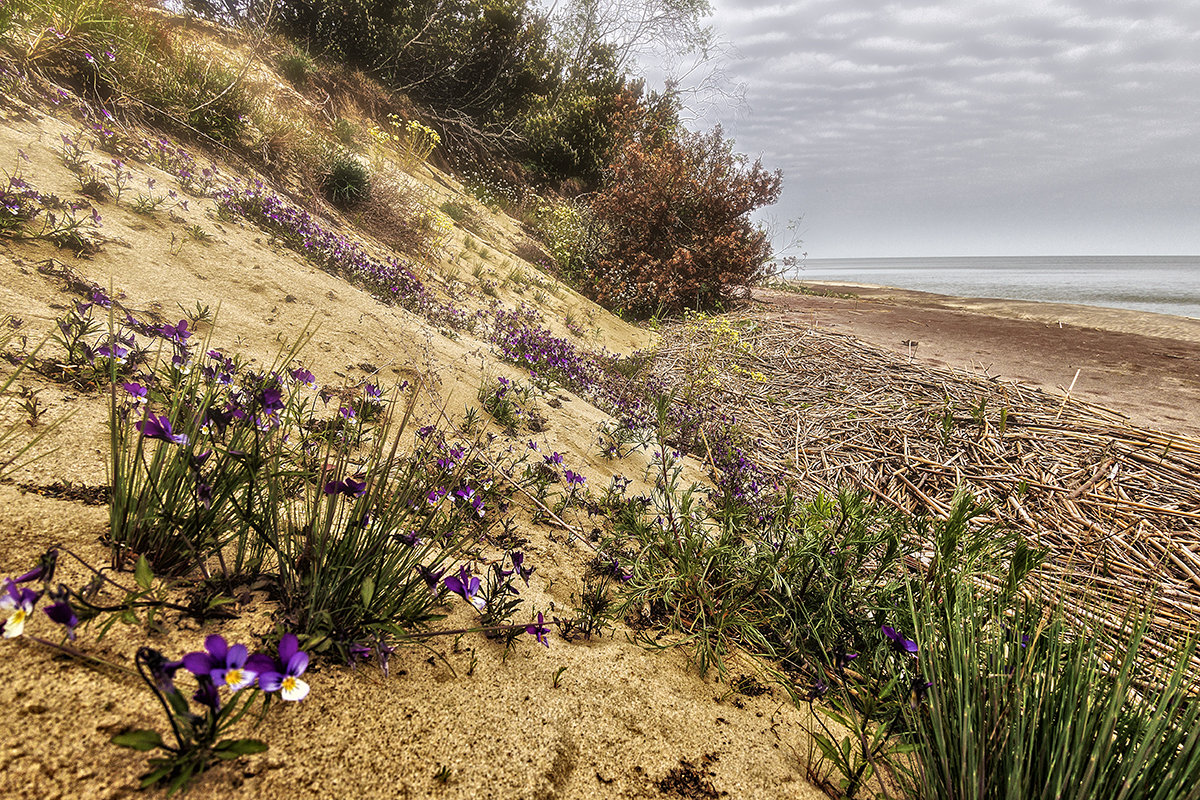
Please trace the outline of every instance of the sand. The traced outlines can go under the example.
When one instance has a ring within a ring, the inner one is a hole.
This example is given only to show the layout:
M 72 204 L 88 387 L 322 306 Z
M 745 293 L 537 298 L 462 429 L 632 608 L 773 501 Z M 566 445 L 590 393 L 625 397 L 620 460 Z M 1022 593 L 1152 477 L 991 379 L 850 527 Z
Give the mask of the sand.
M 1146 312 L 1029 301 L 954 297 L 887 287 L 804 281 L 811 294 L 774 290 L 756 290 L 754 300 L 767 308 L 799 317 L 814 325 L 843 333 L 924 363 L 1022 383 L 1061 393 L 1070 389 L 1073 397 L 1118 411 L 1135 424 L 1195 438 L 1200 437 L 1200 320 Z

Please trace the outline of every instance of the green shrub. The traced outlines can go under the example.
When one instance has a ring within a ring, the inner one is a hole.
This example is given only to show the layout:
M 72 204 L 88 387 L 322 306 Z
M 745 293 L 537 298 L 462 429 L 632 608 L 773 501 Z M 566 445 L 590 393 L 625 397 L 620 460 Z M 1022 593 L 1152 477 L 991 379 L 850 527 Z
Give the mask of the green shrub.
M 307 83 L 308 77 L 315 69 L 312 60 L 305 54 L 293 51 L 282 55 L 277 62 L 279 73 L 286 79 L 295 86 L 302 87 Z
M 348 208 L 363 202 L 371 195 L 371 176 L 369 167 L 357 158 L 354 154 L 342 149 L 336 149 L 330 153 L 325 172 L 322 178 L 322 188 L 327 199 L 334 205 L 340 208 Z
M 354 147 L 359 137 L 359 129 L 357 125 L 351 121 L 342 117 L 338 117 L 334 122 L 332 128 L 334 137 L 343 145 L 347 147 Z
M 560 273 L 569 277 L 577 275 L 598 245 L 594 238 L 591 215 L 587 207 L 573 201 L 561 199 L 540 200 L 536 207 L 533 226 Z

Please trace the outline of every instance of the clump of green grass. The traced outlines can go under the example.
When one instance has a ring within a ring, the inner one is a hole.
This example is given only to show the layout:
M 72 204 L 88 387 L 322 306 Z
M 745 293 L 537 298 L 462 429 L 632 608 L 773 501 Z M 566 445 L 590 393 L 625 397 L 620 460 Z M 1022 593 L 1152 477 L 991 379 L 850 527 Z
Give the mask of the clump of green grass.
M 1189 664 L 1197 642 L 1180 642 L 1166 654 L 1153 652 L 1146 641 L 1150 617 L 1143 613 L 1116 614 L 1127 636 L 1114 644 L 1097 621 L 1082 620 L 1061 607 L 1047 611 L 1031 602 L 1009 607 L 1003 600 L 964 585 L 940 602 L 931 595 L 913 602 L 912 617 L 919 649 L 915 664 L 926 687 L 928 701 L 906 707 L 905 718 L 911 729 L 913 769 L 902 773 L 909 796 L 923 798 L 959 797 L 974 800 L 1017 797 L 1138 798 L 1161 800 L 1200 797 L 1200 688 Z
M 354 147 L 359 139 L 360 133 L 359 127 L 350 120 L 343 117 L 339 117 L 333 122 L 332 131 L 335 138 L 339 143 L 346 147 Z
M 322 188 L 327 199 L 334 205 L 340 208 L 349 208 L 364 202 L 370 195 L 372 178 L 369 167 L 348 151 L 341 149 L 335 149 L 329 154 L 322 180 Z
M 277 62 L 279 73 L 286 79 L 295 86 L 302 87 L 306 85 L 310 74 L 316 69 L 313 62 L 306 54 L 296 51 L 291 51 L 280 56 Z

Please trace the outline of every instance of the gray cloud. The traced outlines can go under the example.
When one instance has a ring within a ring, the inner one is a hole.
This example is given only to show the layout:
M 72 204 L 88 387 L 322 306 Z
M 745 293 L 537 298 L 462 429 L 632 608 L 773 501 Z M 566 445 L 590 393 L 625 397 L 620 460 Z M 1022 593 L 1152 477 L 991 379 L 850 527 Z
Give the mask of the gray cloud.
M 716 0 L 713 25 L 738 50 L 729 72 L 747 85 L 747 108 L 715 115 L 743 150 L 785 171 L 785 192 L 775 215 L 802 218 L 806 248 L 811 256 L 1173 252 L 1200 252 L 1200 3 L 1126 0 L 889 3 L 866 0 Z

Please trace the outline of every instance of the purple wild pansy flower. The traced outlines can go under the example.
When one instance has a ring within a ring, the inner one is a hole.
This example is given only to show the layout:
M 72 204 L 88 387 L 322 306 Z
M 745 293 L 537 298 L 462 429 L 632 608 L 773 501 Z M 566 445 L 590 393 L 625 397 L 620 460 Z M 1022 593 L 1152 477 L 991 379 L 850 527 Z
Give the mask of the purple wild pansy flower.
M 448 590 L 458 594 L 465 600 L 479 611 L 483 610 L 487 602 L 478 594 L 480 586 L 480 578 L 471 576 L 469 566 L 461 565 L 458 576 L 451 576 L 444 579 L 443 583 Z
M 309 658 L 307 653 L 299 649 L 298 639 L 294 633 L 283 635 L 278 648 L 278 660 L 272 665 L 272 669 L 260 673 L 258 680 L 260 688 L 267 692 L 279 691 L 281 699 L 289 701 L 299 701 L 304 699 L 310 690 L 308 684 L 300 678 L 308 666 Z
M 186 445 L 189 441 L 187 436 L 181 433 L 175 434 L 167 415 L 158 416 L 148 413 L 146 420 L 136 423 L 135 427 L 147 438 L 157 439 L 179 445 Z
M 192 652 L 184 656 L 182 665 L 198 678 L 206 675 L 214 683 L 228 688 L 234 692 L 247 687 L 254 683 L 260 670 L 265 666 L 258 655 L 251 661 L 246 645 L 238 644 L 230 647 L 221 635 L 211 635 L 205 639 L 205 651 Z
M 445 570 L 436 569 L 423 565 L 417 565 L 414 568 L 426 583 L 431 592 L 435 591 L 441 578 Z
M 911 686 L 912 696 L 912 705 L 915 706 L 925 701 L 929 689 L 932 687 L 933 683 L 924 679 L 923 677 L 919 675 L 913 678 Z
M 365 392 L 366 396 L 374 399 L 378 399 L 382 397 L 382 390 L 375 385 L 368 382 L 365 386 Z
M 563 461 L 562 455 L 556 451 L 551 455 L 547 456 L 543 456 L 544 462 L 548 465 L 555 466 L 562 465 Z
M 620 563 L 618 559 L 614 558 L 610 562 L 610 570 L 613 577 L 620 582 L 625 583 L 631 580 L 633 576 L 631 572 L 624 568 Z
M 187 320 L 182 319 L 174 326 L 167 324 L 161 325 L 156 331 L 165 338 L 173 342 L 180 344 L 184 344 L 191 334 L 187 326 Z
M 43 612 L 54 622 L 67 627 L 67 636 L 72 642 L 75 638 L 75 629 L 79 623 L 79 619 L 69 601 L 70 592 L 65 585 L 60 584 L 57 589 L 50 592 L 49 597 L 54 603 L 43 608 Z
M 426 425 L 418 429 L 417 433 L 419 437 L 423 439 L 427 438 L 434 432 L 435 428 L 433 425 Z
M 52 579 L 56 564 L 58 552 L 56 548 L 52 548 L 41 557 L 38 565 L 20 576 L 8 580 L 15 584 L 25 583 L 39 580 L 48 581 Z
M 122 384 L 122 388 L 132 399 L 136 404 L 146 403 L 148 400 L 148 391 L 146 387 L 136 382 L 128 382 Z
M 174 693 L 178 691 L 174 684 L 174 676 L 176 672 L 182 665 L 182 661 L 170 661 L 158 651 L 148 647 L 141 647 L 136 654 L 136 660 L 140 665 L 144 665 L 157 690 L 165 694 Z
M 526 632 L 534 636 L 537 642 L 549 648 L 549 643 L 547 636 L 550 630 L 549 626 L 544 624 L 544 616 L 542 612 L 538 612 L 536 624 L 532 624 L 526 627 Z
M 278 387 L 272 386 L 263 389 L 259 398 L 263 411 L 269 415 L 275 416 L 284 409 L 285 405 L 282 392 Z
M 915 656 L 918 650 L 918 646 L 916 642 L 905 638 L 894 629 L 889 626 L 883 625 L 880 630 L 887 638 L 891 640 L 893 647 L 899 651 L 907 653 Z
M 391 535 L 393 539 L 409 547 L 419 547 L 422 541 L 415 533 L 404 533 L 402 532 Z
M 196 479 L 196 492 L 197 502 L 206 509 L 211 509 L 213 500 L 212 485 L 198 478 Z
M 586 481 L 585 477 L 568 469 L 564 471 L 564 477 L 569 485 L 581 485 Z
M 521 577 L 526 586 L 528 586 L 529 578 L 535 570 L 535 567 L 525 567 L 524 562 L 525 554 L 521 551 L 511 551 L 510 558 L 513 569 L 513 571 Z
M 193 696 L 193 700 L 215 711 L 219 711 L 221 705 L 220 698 L 217 688 L 212 678 L 209 675 L 205 674 L 196 676 L 198 684 L 198 688 Z
M 312 388 L 316 386 L 316 380 L 314 374 L 307 370 L 302 368 L 291 369 L 290 375 L 296 382 Z
M 0 630 L 3 638 L 14 638 L 20 636 L 23 632 L 25 624 L 41 594 L 29 588 L 20 587 L 11 579 L 6 579 L 4 589 L 0 594 L 0 612 L 4 613 L 5 619 L 0 625 Z

